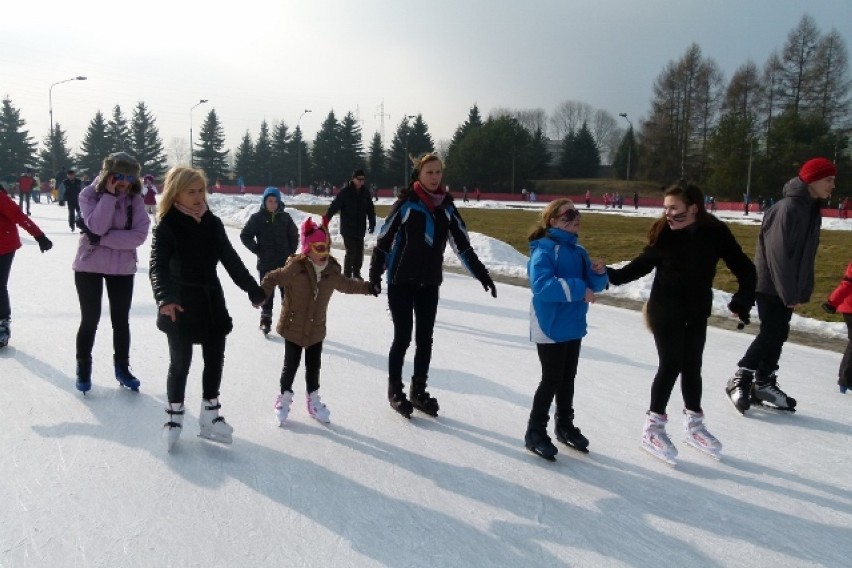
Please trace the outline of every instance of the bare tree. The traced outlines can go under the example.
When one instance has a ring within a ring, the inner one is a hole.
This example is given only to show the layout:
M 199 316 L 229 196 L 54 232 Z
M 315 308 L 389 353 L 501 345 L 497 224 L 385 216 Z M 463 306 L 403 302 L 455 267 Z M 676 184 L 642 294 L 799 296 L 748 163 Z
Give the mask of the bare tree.
M 812 17 L 804 15 L 795 29 L 790 32 L 780 57 L 781 65 L 780 74 L 781 92 L 779 93 L 784 101 L 785 110 L 789 110 L 796 114 L 800 112 L 811 110 L 807 107 L 816 99 L 816 58 L 820 37 L 819 31 Z
M 168 149 L 168 157 L 170 166 L 179 165 L 189 165 L 189 143 L 184 137 L 173 137 L 170 142 Z
M 568 133 L 577 131 L 583 123 L 591 124 L 594 111 L 593 107 L 587 103 L 579 101 L 568 100 L 558 104 L 550 120 L 552 128 L 551 131 L 555 139 L 563 139 Z
M 844 42 L 836 30 L 832 30 L 829 34 L 822 38 L 818 44 L 814 68 L 815 76 L 814 111 L 828 124 L 836 127 L 843 126 L 837 123 L 848 117 L 850 106 L 849 92 L 850 88 L 850 82 L 848 74 L 848 56 Z
M 620 141 L 624 131 L 618 128 L 618 122 L 607 110 L 599 109 L 593 112 L 592 121 L 588 123 L 591 133 L 601 155 L 602 163 L 611 163 L 611 159 Z
M 729 82 L 722 105 L 723 113 L 741 118 L 754 118 L 759 115 L 762 92 L 762 87 L 759 70 L 754 62 L 749 61 L 737 69 Z

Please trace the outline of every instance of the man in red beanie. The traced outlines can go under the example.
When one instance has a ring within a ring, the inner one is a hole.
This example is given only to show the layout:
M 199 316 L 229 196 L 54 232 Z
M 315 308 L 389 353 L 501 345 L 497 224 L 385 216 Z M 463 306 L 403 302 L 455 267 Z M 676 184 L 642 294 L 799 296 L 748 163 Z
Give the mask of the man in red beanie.
M 760 323 L 759 332 L 738 364 L 739 368 L 727 384 L 726 392 L 737 410 L 744 414 L 752 403 L 782 410 L 795 411 L 796 400 L 782 391 L 778 385 L 776 373 L 783 345 L 788 337 L 791 319 L 794 308 L 809 301 L 814 287 L 814 266 L 821 225 L 821 206 L 835 187 L 836 166 L 829 160 L 819 157 L 805 162 L 796 176 L 783 187 L 783 198 L 765 213 L 758 240 L 755 261 L 757 272 L 756 302 Z

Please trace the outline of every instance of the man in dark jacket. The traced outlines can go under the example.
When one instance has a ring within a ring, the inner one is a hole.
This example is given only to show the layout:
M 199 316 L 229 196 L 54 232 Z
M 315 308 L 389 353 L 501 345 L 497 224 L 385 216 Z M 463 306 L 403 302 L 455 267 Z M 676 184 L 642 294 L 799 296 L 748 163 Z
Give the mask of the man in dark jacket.
M 68 208 L 68 222 L 72 232 L 74 232 L 76 225 L 76 218 L 80 213 L 78 197 L 82 189 L 82 181 L 76 178 L 75 170 L 71 169 L 67 171 L 67 178 L 63 180 L 64 194 L 64 199 Z
M 260 282 L 268 271 L 283 267 L 288 257 L 296 252 L 299 240 L 297 227 L 285 209 L 278 189 L 274 187 L 267 187 L 263 194 L 260 209 L 250 217 L 241 232 L 240 239 L 247 248 L 257 255 L 257 268 Z M 270 331 L 272 319 L 273 293 L 262 306 L 260 328 L 266 335 Z M 284 291 L 281 287 L 282 301 Z
M 755 262 L 757 273 L 756 301 L 760 323 L 759 332 L 738 364 L 739 368 L 727 384 L 726 391 L 736 409 L 743 414 L 753 403 L 794 412 L 797 401 L 779 389 L 776 374 L 783 345 L 788 338 L 790 323 L 794 308 L 809 301 L 814 287 L 814 268 L 821 224 L 821 206 L 830 195 L 835 185 L 836 166 L 826 158 L 815 158 L 806 162 L 801 168 L 797 177 L 790 180 L 783 188 L 783 198 L 765 213 L 758 240 Z
M 365 174 L 363 170 L 357 168 L 353 173 L 350 181 L 338 194 L 332 202 L 323 217 L 323 223 L 326 227 L 333 216 L 340 211 L 340 233 L 343 237 L 345 249 L 344 266 L 344 276 L 362 280 L 361 271 L 363 263 L 365 234 L 367 230 L 371 235 L 374 231 L 376 222 L 374 205 L 369 191 L 364 187 L 365 181 Z

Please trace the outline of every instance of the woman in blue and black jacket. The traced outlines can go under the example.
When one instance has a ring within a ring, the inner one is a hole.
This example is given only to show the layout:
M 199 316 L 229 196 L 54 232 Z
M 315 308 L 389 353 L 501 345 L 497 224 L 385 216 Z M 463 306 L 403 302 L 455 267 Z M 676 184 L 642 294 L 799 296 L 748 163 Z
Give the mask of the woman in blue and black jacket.
M 370 281 L 375 293 L 381 291 L 381 275 L 387 270 L 388 302 L 394 326 L 394 336 L 389 355 L 389 380 L 388 395 L 391 407 L 408 418 L 415 408 L 436 417 L 439 404 L 426 390 L 431 356 L 433 331 L 443 274 L 443 256 L 448 240 L 465 268 L 496 298 L 496 289 L 488 272 L 471 247 L 464 222 L 454 205 L 452 196 L 443 190 L 441 184 L 443 164 L 435 153 L 427 153 L 413 160 L 412 182 L 395 203 L 380 231 L 371 259 Z M 405 355 L 411 340 L 416 320 L 414 368 L 410 389 L 411 401 L 403 393 L 402 371 Z

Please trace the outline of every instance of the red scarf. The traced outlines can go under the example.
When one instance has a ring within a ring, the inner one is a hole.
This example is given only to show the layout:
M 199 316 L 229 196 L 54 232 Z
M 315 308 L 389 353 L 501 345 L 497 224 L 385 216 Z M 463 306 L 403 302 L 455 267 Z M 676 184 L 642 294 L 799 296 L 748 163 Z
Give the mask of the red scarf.
M 443 189 L 439 186 L 437 190 L 433 193 L 426 190 L 418 180 L 413 185 L 414 192 L 415 192 L 431 213 L 434 213 L 435 208 L 443 202 L 446 196 L 446 194 Z

